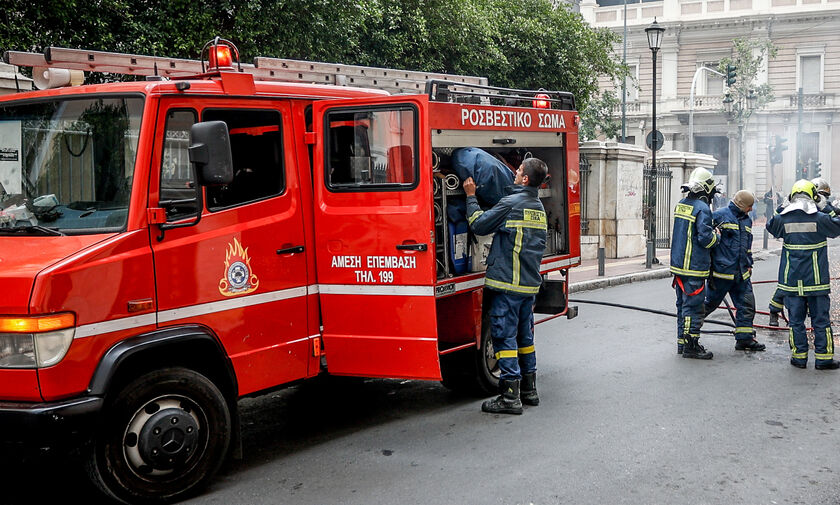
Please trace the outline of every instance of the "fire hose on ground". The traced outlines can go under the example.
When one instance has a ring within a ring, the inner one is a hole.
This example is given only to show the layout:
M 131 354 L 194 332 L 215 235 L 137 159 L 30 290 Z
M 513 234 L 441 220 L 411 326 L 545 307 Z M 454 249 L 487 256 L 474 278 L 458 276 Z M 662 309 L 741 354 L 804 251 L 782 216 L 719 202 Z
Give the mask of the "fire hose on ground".
M 677 314 L 661 310 L 646 308 L 633 305 L 602 301 L 581 299 L 577 298 L 569 298 L 568 303 L 577 303 L 599 305 L 620 308 L 645 312 L 677 318 Z M 715 324 L 735 328 L 735 314 L 736 310 L 725 297 L 724 300 L 724 305 L 717 307 L 726 309 L 732 321 L 732 322 L 723 321 L 712 319 L 706 319 L 703 324 Z M 789 326 L 774 326 L 757 324 L 753 324 L 753 328 L 757 328 L 776 331 L 789 331 Z M 702 330 L 701 328 L 700 333 L 705 334 L 728 334 L 733 335 L 735 331 L 729 330 Z M 769 280 L 765 281 L 754 281 L 753 284 L 761 284 L 776 283 L 776 280 Z M 780 317 L 787 323 L 789 323 L 784 311 L 780 311 Z M 768 311 L 755 310 L 755 314 L 769 315 Z M 840 277 L 834 277 L 829 280 L 835 280 L 840 279 Z M 812 331 L 812 327 L 807 327 L 806 331 Z

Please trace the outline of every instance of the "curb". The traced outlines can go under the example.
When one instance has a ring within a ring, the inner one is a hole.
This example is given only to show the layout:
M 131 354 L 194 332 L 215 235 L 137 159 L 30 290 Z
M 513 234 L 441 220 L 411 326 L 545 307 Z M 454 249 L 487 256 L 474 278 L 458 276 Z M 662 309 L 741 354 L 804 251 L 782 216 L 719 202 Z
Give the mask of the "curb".
M 572 282 L 569 286 L 569 294 L 574 293 L 599 289 L 637 282 L 666 278 L 672 275 L 667 266 L 660 266 L 659 268 L 610 277 L 606 277 L 578 282 Z M 753 257 L 755 261 L 762 261 L 780 254 L 781 249 L 764 250 L 753 252 Z
M 612 277 L 607 277 L 585 281 L 578 282 L 574 282 L 569 285 L 569 293 L 573 293 L 598 289 L 636 282 L 665 278 L 671 275 L 670 270 L 665 266 L 655 269 Z

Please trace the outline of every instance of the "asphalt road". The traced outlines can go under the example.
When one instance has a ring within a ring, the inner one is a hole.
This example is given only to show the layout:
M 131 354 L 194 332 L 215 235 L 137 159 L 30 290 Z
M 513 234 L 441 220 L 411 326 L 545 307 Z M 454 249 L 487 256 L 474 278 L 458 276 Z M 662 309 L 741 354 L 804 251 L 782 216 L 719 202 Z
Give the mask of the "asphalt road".
M 732 336 L 706 335 L 701 341 L 716 354 L 713 361 L 686 360 L 675 355 L 675 319 L 641 312 L 580 303 L 580 316 L 573 320 L 558 319 L 536 327 L 541 406 L 528 408 L 522 417 L 480 413 L 480 400 L 451 393 L 435 382 L 323 378 L 262 397 L 242 401 L 245 459 L 228 463 L 209 490 L 186 503 L 197 504 L 529 504 L 840 504 L 838 433 L 840 418 L 840 372 L 815 371 L 812 358 L 806 371 L 790 367 L 786 332 L 760 332 L 759 339 L 769 347 L 764 353 L 735 352 Z M 73 497 L 88 499 L 93 494 L 72 468 L 25 465 L 3 471 L 7 503 L 38 503 Z M 633 304 L 674 312 L 674 296 L 668 278 L 575 294 L 575 298 Z M 754 279 L 775 279 L 777 257 L 756 264 Z M 773 285 L 756 286 L 760 309 L 769 300 Z M 725 321 L 729 317 L 722 311 L 711 317 Z

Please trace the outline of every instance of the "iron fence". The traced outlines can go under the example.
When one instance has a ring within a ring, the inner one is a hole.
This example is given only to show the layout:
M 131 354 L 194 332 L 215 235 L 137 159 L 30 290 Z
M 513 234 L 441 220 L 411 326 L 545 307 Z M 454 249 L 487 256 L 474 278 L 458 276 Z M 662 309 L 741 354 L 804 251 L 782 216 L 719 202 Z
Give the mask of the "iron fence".
M 643 215 L 646 238 L 650 241 L 652 237 L 656 248 L 670 248 L 671 230 L 670 216 L 671 200 L 670 202 L 672 175 L 670 167 L 667 163 L 659 162 L 653 167 L 651 161 L 646 161 L 644 166 L 643 189 Z
M 580 217 L 581 235 L 584 235 L 588 234 L 589 223 L 588 208 L 587 202 L 588 200 L 589 176 L 591 173 L 591 165 L 586 155 L 580 153 L 579 160 L 580 188 L 581 199 L 580 202 Z

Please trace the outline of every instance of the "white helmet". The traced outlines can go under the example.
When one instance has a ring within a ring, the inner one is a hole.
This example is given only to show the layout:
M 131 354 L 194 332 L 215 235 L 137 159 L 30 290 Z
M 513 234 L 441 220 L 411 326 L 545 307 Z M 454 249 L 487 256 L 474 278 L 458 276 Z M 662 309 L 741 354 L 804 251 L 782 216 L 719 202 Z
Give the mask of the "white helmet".
M 831 196 L 831 189 L 828 183 L 825 179 L 819 177 L 811 180 L 811 181 L 816 187 L 817 192 L 826 196 Z
M 704 168 L 699 167 L 692 171 L 686 184 L 682 185 L 681 190 L 693 193 L 704 193 L 710 196 L 713 195 L 716 190 L 716 183 L 711 172 Z

